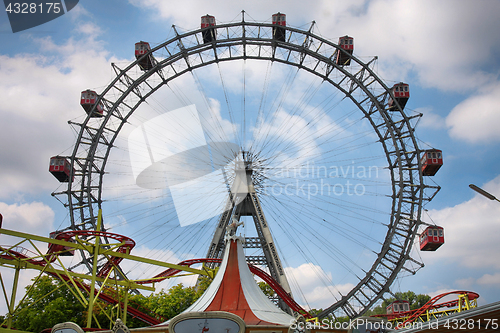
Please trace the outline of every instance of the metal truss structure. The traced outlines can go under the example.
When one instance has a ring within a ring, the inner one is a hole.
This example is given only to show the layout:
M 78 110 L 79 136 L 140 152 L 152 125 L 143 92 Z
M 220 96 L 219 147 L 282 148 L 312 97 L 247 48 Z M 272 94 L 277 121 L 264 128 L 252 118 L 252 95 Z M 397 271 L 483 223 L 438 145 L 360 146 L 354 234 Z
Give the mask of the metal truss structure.
M 404 328 L 410 324 L 427 322 L 433 320 L 450 316 L 451 315 L 477 308 L 477 299 L 479 298 L 479 294 L 469 291 L 452 291 L 437 295 L 431 299 L 424 305 L 420 308 L 406 312 L 396 314 L 382 315 L 377 315 L 377 317 L 387 318 L 396 329 Z M 456 299 L 438 303 L 438 301 L 444 298 L 448 298 L 452 295 L 459 295 Z
M 156 325 L 164 321 L 153 313 L 147 313 L 149 309 L 140 309 L 130 305 L 128 300 L 129 290 L 139 290 L 154 291 L 155 287 L 145 285 L 161 281 L 182 271 L 193 274 L 213 276 L 213 271 L 195 269 L 183 264 L 178 265 L 131 255 L 130 251 L 135 244 L 130 238 L 123 236 L 99 231 L 100 216 L 98 220 L 97 230 L 70 231 L 61 233 L 54 239 L 0 228 L 0 234 L 22 239 L 11 246 L 0 246 L 0 266 L 15 269 L 13 288 L 10 297 L 5 293 L 6 288 L 0 273 L 0 280 L 8 308 L 6 325 L 9 330 L 12 323 L 12 317 L 18 313 L 22 299 L 16 307 L 16 293 L 21 270 L 26 269 L 39 270 L 40 274 L 31 287 L 35 285 L 43 273 L 47 274 L 63 282 L 83 306 L 88 307 L 87 327 L 91 328 L 92 320 L 101 328 L 93 310 L 94 307 L 101 307 L 101 311 L 113 322 L 112 318 L 120 317 L 126 323 L 127 313 L 150 325 Z M 124 259 L 135 261 L 168 268 L 162 275 L 146 280 L 137 280 L 121 279 L 117 265 Z M 91 274 L 83 274 L 70 271 L 63 263 L 60 256 L 66 256 L 78 249 L 90 258 L 102 256 L 108 259 L 107 264 L 99 271 L 97 267 L 97 260 L 91 260 L 93 264 Z M 111 313 L 102 307 L 96 300 L 101 300 L 104 304 L 111 305 Z M 35 243 L 41 243 L 48 246 L 48 251 L 42 250 Z M 106 237 L 108 242 L 101 242 Z M 35 249 L 31 252 L 28 248 Z
M 421 151 L 414 135 L 416 121 L 421 115 L 408 116 L 400 107 L 388 109 L 388 99 L 393 96 L 389 87 L 377 76 L 372 68 L 376 57 L 366 63 L 350 54 L 350 66 L 345 66 L 334 61 L 336 53 L 343 52 L 339 45 L 312 32 L 312 26 L 308 31 L 286 26 L 284 41 L 273 38 L 273 25 L 268 23 L 247 22 L 243 12 L 241 21 L 213 26 L 216 38 L 207 44 L 203 40 L 203 28 L 179 34 L 152 49 L 141 58 L 124 68 L 111 64 L 117 76 L 99 95 L 98 103 L 104 106 L 104 116 L 96 120 L 89 115 L 82 123 L 69 122 L 78 131 L 78 137 L 73 152 L 68 158 L 74 170 L 66 189 L 52 194 L 68 208 L 71 222 L 69 230 L 95 230 L 97 223 L 97 214 L 104 200 L 102 196 L 108 158 L 120 131 L 134 111 L 161 87 L 181 76 L 202 67 L 223 62 L 248 59 L 282 63 L 313 74 L 334 87 L 354 103 L 371 125 L 385 153 L 392 186 L 392 203 L 386 236 L 376 259 L 371 267 L 352 290 L 322 312 L 319 317 L 346 315 L 352 318 L 362 314 L 386 293 L 390 292 L 389 288 L 402 269 L 413 274 L 424 265 L 410 257 L 410 252 L 421 221 L 422 205 L 433 198 L 440 187 L 425 185 L 420 164 Z M 150 69 L 138 72 L 137 65 L 147 57 L 153 63 Z M 83 261 L 79 264 L 92 270 L 92 262 L 87 254 L 82 253 Z M 103 258 L 98 265 L 98 269 L 107 262 Z
M 291 289 L 282 264 L 264 213 L 257 194 L 255 188 L 252 176 L 253 172 L 251 161 L 245 159 L 243 154 L 243 159 L 236 162 L 235 178 L 229 199 L 226 206 L 226 210 L 221 216 L 208 251 L 206 257 L 211 259 L 216 258 L 221 259 L 225 248 L 225 238 L 226 232 L 231 223 L 235 223 L 234 232 L 236 231 L 237 224 L 242 216 L 251 216 L 254 222 L 258 237 L 245 237 L 244 248 L 262 249 L 264 256 L 246 256 L 246 260 L 249 264 L 267 267 L 273 279 L 278 282 L 287 294 L 291 296 Z M 283 299 L 279 298 L 274 300 L 284 311 L 291 311 Z

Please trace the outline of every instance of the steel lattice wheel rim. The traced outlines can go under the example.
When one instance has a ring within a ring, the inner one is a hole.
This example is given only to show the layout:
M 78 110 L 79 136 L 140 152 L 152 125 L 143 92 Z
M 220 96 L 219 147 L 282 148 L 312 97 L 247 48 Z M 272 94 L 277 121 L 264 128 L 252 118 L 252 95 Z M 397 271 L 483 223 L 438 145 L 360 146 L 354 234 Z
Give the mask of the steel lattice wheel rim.
M 419 162 L 421 151 L 414 136 L 414 120 L 421 115 L 407 116 L 403 110 L 387 111 L 387 103 L 391 94 L 390 89 L 371 69 L 372 61 L 365 63 L 352 55 L 351 62 L 358 65 L 359 71 L 352 73 L 332 60 L 334 52 L 340 49 L 338 45 L 311 32 L 289 27 L 286 28 L 287 39 L 283 42 L 272 39 L 272 24 L 255 23 L 243 21 L 215 26 L 218 38 L 211 43 L 203 43 L 201 29 L 180 34 L 152 49 L 149 54 L 153 55 L 160 50 L 166 50 L 170 56 L 157 62 L 153 68 L 134 78 L 131 70 L 137 66 L 137 60 L 122 70 L 112 64 L 117 76 L 100 94 L 100 102 L 104 105 L 105 113 L 98 128 L 90 126 L 90 115 L 81 124 L 71 123 L 80 128 L 77 142 L 70 158 L 74 171 L 74 180 L 69 182 L 67 191 L 52 194 L 64 198 L 69 210 L 71 222 L 70 230 L 92 230 L 96 228 L 98 211 L 103 203 L 102 192 L 105 167 L 112 147 L 120 131 L 127 120 L 142 103 L 162 86 L 182 75 L 198 68 L 221 62 L 237 60 L 261 60 L 278 62 L 304 70 L 328 82 L 353 102 L 362 112 L 373 128 L 385 152 L 392 185 L 392 205 L 388 230 L 383 246 L 376 260 L 364 278 L 346 295 L 323 311 L 319 316 L 323 317 L 340 313 L 353 318 L 367 310 L 385 294 L 402 269 L 414 273 L 423 265 L 409 256 L 421 221 L 422 204 L 432 199 L 433 195 L 427 195 L 425 190 L 436 188 L 424 184 Z M 330 75 L 334 71 L 341 73 L 342 78 L 335 78 Z M 90 258 L 84 258 L 83 263 L 90 267 Z M 414 263 L 418 269 L 408 267 L 408 263 Z M 224 52 L 230 49 L 234 52 Z

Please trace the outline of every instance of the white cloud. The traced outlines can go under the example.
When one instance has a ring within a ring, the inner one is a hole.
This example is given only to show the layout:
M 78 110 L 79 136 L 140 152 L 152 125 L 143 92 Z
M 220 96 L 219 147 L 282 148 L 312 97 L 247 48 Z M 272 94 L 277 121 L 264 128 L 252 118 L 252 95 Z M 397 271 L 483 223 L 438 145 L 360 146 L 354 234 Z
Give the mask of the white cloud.
M 56 44 L 49 38 L 33 39 L 42 52 L 38 54 L 24 54 L 11 57 L 0 54 L 0 89 L 4 97 L 0 106 L 1 121 L 0 126 L 0 141 L 5 142 L 14 142 L 15 144 L 3 145 L 0 155 L 0 182 L 2 186 L 0 198 L 9 198 L 22 192 L 33 194 L 53 191 L 57 186 L 57 182 L 48 172 L 49 158 L 57 154 L 70 154 L 70 150 L 76 140 L 67 123 L 69 119 L 82 119 L 85 113 L 79 104 L 80 92 L 88 88 L 105 85 L 111 78 L 110 62 L 117 61 L 105 52 L 93 51 L 100 50 L 100 44 L 90 39 L 70 40 L 62 44 Z
M 488 287 L 500 288 L 500 272 L 495 272 L 497 273 L 489 274 L 487 273 L 478 278 L 471 277 L 459 279 L 454 282 L 460 288 L 464 290 L 476 290 L 479 286 Z
M 462 267 L 478 269 L 485 268 L 493 268 L 500 269 L 500 262 L 495 254 L 500 253 L 500 244 L 498 241 L 498 234 L 500 231 L 500 204 L 495 201 L 491 201 L 477 193 L 472 199 L 462 203 L 453 207 L 449 207 L 439 210 L 431 210 L 429 213 L 435 223 L 445 228 L 445 244 L 436 252 L 421 254 L 425 262 L 431 263 L 441 261 L 453 262 Z M 491 193 L 500 193 L 500 176 L 497 177 L 481 187 Z
M 86 23 L 78 25 L 78 31 L 85 35 L 94 37 L 100 35 L 102 32 L 99 26 L 95 25 L 91 23 Z
M 457 105 L 450 113 L 446 119 L 446 124 L 449 128 L 451 137 L 474 143 L 489 143 L 500 140 L 500 132 L 497 125 L 500 124 L 500 82 L 497 83 L 484 88 L 481 94 L 474 95 Z
M 455 283 L 459 288 L 466 289 L 470 289 L 474 284 L 476 280 L 474 278 L 468 277 L 470 278 L 464 278 L 456 280 Z
M 247 11 L 246 18 L 249 21 L 253 19 L 262 21 L 266 20 L 270 21 L 272 14 L 281 11 L 285 11 L 289 14 L 293 12 L 301 13 L 296 6 L 290 6 L 290 1 L 280 0 L 271 2 L 261 1 L 254 1 L 251 3 L 246 3 L 242 1 L 217 0 L 209 2 L 199 0 L 184 2 L 182 6 L 173 6 L 169 3 L 161 0 L 129 0 L 130 3 L 139 8 L 149 10 L 153 9 L 158 18 L 172 20 L 177 26 L 189 29 L 200 25 L 200 17 L 207 14 L 214 15 L 218 23 L 230 22 L 234 19 L 241 19 L 241 10 Z M 311 12 L 317 7 L 315 4 L 310 6 L 302 7 L 302 11 Z M 309 17 L 309 22 L 313 20 Z
M 354 288 L 353 284 L 349 283 L 333 286 L 330 282 L 332 277 L 330 272 L 326 272 L 319 266 L 309 263 L 305 263 L 297 267 L 286 267 L 285 271 L 291 285 L 293 295 L 296 300 L 301 299 L 300 295 L 303 295 L 310 308 L 324 308 L 333 304 L 336 299 L 340 299 L 341 295 L 345 295 Z M 300 289 L 297 289 L 297 283 Z
M 427 0 L 408 2 L 391 0 L 355 1 L 310 1 L 306 7 L 299 1 L 252 2 L 251 4 L 240 1 L 217 0 L 209 2 L 199 0 L 186 2 L 181 6 L 172 6 L 167 2 L 159 0 L 128 0 L 134 5 L 142 9 L 154 8 L 159 18 L 172 20 L 176 25 L 190 29 L 198 27 L 200 23 L 200 16 L 208 13 L 215 16 L 219 23 L 240 19 L 240 10 L 245 9 L 247 13 L 247 20 L 270 21 L 272 14 L 279 11 L 287 13 L 287 24 L 308 29 L 308 24 L 315 19 L 317 23 L 315 31 L 335 41 L 338 36 L 348 34 L 355 37 L 355 54 L 361 56 L 378 55 L 380 59 L 382 77 L 396 81 L 403 80 L 411 70 L 416 72 L 422 85 L 447 90 L 475 89 L 490 81 L 495 76 L 480 68 L 485 64 L 489 64 L 493 59 L 500 43 L 500 37 L 496 32 L 500 3 L 493 1 L 484 1 L 480 3 L 468 1 L 437 1 Z
M 51 208 L 39 202 L 19 204 L 7 204 L 0 201 L 0 213 L 3 217 L 2 228 L 12 230 L 48 237 L 50 232 L 53 231 L 54 213 Z M 31 279 L 39 273 L 33 270 L 23 270 L 20 275 L 17 291 L 17 302 L 25 294 L 24 287 L 31 283 Z M 14 277 L 14 270 L 3 267 L 1 273 L 6 287 L 7 295 L 11 294 Z M 0 235 L 0 244 L 4 246 L 18 244 L 23 239 L 4 235 Z M 5 302 L 0 302 L 0 313 L 3 314 L 7 313 L 7 306 Z M 27 241 L 20 244 L 22 248 L 34 250 L 32 246 Z M 37 245 L 39 250 L 43 252 L 47 249 L 46 244 Z
M 422 127 L 433 129 L 440 129 L 445 128 L 445 120 L 439 115 L 433 112 L 435 111 L 430 107 L 421 107 L 423 108 L 418 108 L 414 110 L 419 113 L 420 113 L 424 114 L 423 115 L 419 123 Z
M 490 274 L 486 274 L 477 280 L 477 283 L 483 285 L 490 285 L 498 287 L 500 287 L 500 272 L 498 272 L 492 275 Z
M 394 80 L 404 79 L 408 71 L 416 72 L 422 84 L 428 87 L 435 87 L 445 90 L 460 90 L 478 87 L 490 80 L 493 76 L 481 70 L 479 65 L 492 60 L 499 37 L 494 34 L 498 19 L 497 15 L 500 4 L 495 2 L 483 2 L 479 4 L 467 1 L 442 1 L 438 3 L 431 1 L 405 2 L 389 0 L 369 1 L 361 15 L 346 16 L 337 23 L 330 22 L 332 28 L 342 28 L 355 38 L 355 54 L 365 55 L 374 54 L 380 57 L 381 69 L 384 77 Z M 482 52 L 466 52 L 472 46 Z M 480 17 L 481 24 L 476 24 Z
M 54 216 L 55 214 L 51 208 L 40 202 L 36 202 L 20 204 L 7 204 L 0 201 L 0 212 L 3 216 L 2 228 L 35 234 L 48 236 L 49 232 L 53 231 Z

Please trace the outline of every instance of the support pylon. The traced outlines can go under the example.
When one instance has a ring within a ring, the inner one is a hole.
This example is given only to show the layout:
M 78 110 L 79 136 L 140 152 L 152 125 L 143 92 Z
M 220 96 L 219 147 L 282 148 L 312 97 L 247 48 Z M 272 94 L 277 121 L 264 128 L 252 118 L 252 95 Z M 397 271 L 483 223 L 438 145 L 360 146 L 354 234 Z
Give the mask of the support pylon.
M 239 221 L 242 216 L 252 216 L 257 233 L 257 237 L 249 237 L 245 238 L 244 248 L 256 248 L 262 250 L 264 256 L 247 256 L 246 260 L 249 264 L 265 266 L 269 269 L 270 274 L 281 286 L 285 291 L 291 295 L 291 290 L 287 279 L 275 244 L 256 191 L 252 177 L 253 171 L 251 161 L 245 160 L 245 153 L 243 153 L 243 159 L 235 162 L 235 176 L 224 212 L 220 218 L 207 254 L 206 258 L 222 258 L 225 246 L 224 237 L 228 229 L 230 233 L 235 233 Z M 276 299 L 279 307 L 291 314 L 291 311 L 282 299 Z M 219 263 L 211 263 L 213 269 Z

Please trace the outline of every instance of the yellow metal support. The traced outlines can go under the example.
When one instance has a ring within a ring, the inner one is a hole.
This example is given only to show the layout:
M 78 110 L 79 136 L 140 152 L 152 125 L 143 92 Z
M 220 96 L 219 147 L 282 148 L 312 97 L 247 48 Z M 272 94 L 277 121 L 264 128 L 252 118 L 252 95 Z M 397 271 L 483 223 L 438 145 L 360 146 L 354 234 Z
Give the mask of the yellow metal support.
M 86 299 L 81 292 L 72 278 L 66 273 L 68 273 L 66 269 L 60 260 L 58 256 L 57 259 L 63 268 L 66 276 L 68 276 L 68 277 L 75 287 L 76 293 L 73 290 L 64 279 L 63 279 L 61 274 L 57 273 L 56 274 L 61 281 L 66 285 L 71 293 L 79 300 L 82 305 L 86 306 Z M 45 262 L 44 270 L 48 267 L 53 267 L 51 261 L 47 260 L 47 256 L 43 255 L 41 252 L 31 240 L 28 240 L 31 244 L 40 255 L 40 256 Z
M 460 312 L 464 310 L 469 310 L 470 308 L 470 303 L 467 294 L 460 294 L 458 298 L 458 312 Z M 461 304 L 463 303 L 464 305 Z
M 94 304 L 95 303 L 101 293 L 104 289 L 104 287 L 101 287 L 95 296 L 94 300 Z M 110 276 L 113 271 L 114 270 L 110 270 L 110 271 L 106 277 L 104 283 L 102 284 L 106 284 L 106 283 Z
M 2 288 L 6 303 L 9 308 L 9 302 L 7 294 L 5 287 L 5 286 L 1 273 L 0 274 L 0 281 Z M 3 327 L 3 322 L 2 325 Z
M 207 271 L 195 269 L 186 266 L 178 265 L 160 261 L 136 256 L 124 253 L 114 252 L 108 249 L 103 249 L 99 254 L 105 254 L 113 257 L 117 257 L 141 262 L 153 265 L 185 271 L 190 272 L 195 274 L 208 275 Z M 55 244 L 63 246 L 86 251 L 90 253 L 94 252 L 94 248 L 90 248 L 79 243 L 75 243 L 34 235 L 10 230 L 6 229 L 0 228 L 0 234 L 10 235 L 11 236 L 34 240 L 42 242 Z
M 125 289 L 124 301 L 124 305 L 122 321 L 126 326 L 127 316 L 128 298 L 129 294 L 129 288 Z
M 32 269 L 44 271 L 48 273 L 64 275 L 67 272 L 70 277 L 86 280 L 90 279 L 88 275 L 67 271 L 56 269 L 52 267 L 42 266 L 33 264 L 27 262 L 17 263 L 13 263 L 13 260 L 11 260 L 0 258 L 0 265 L 11 265 L 15 268 L 17 267 L 25 269 Z M 154 292 L 155 288 L 146 286 L 139 284 L 135 283 L 135 280 L 130 280 L 129 282 L 123 281 L 117 281 L 116 283 L 121 286 L 126 287 L 133 289 L 141 289 Z M 98 277 L 97 276 L 96 281 L 100 282 L 104 282 L 104 278 Z
M 43 271 L 40 272 L 40 273 L 35 280 L 35 281 L 26 292 L 16 308 L 14 309 L 13 313 L 8 315 L 6 320 L 2 323 L 2 326 L 6 324 L 7 320 L 17 312 L 18 308 L 29 294 L 33 288 L 35 283 L 37 283 L 43 273 Z M 7 298 L 7 296 L 4 285 L 3 280 L 2 281 L 2 286 L 6 301 L 7 306 L 9 307 L 9 302 Z M 1 279 L 1 274 L 0 277 Z
M 99 236 L 96 236 L 95 240 L 95 244 L 93 256 L 93 261 L 92 276 L 91 283 L 90 288 L 91 286 L 89 297 L 89 303 L 87 321 L 87 328 L 91 328 L 92 317 L 94 302 L 94 296 L 96 279 L 98 255 L 99 255 L 100 241 Z M 102 210 L 99 208 L 98 217 L 96 231 L 100 231 L 101 227 Z
M 16 293 L 17 295 L 17 290 L 19 278 L 20 268 L 16 268 L 13 285 L 11 297 L 10 304 L 8 304 L 9 318 L 7 322 L 7 329 L 10 329 L 12 325 L 12 317 L 14 312 Z
M 0 228 L 0 234 L 3 234 L 20 238 L 29 239 L 46 243 L 61 245 L 77 249 L 86 250 L 88 251 L 88 248 L 80 244 L 76 243 L 68 242 L 60 240 L 45 237 L 26 233 Z M 21 244 L 23 241 L 21 241 L 17 246 Z
M 80 302 L 84 306 L 88 305 L 86 298 L 76 284 L 75 280 L 73 278 L 69 272 L 61 262 L 59 257 L 57 257 L 57 259 L 60 264 L 63 268 L 64 271 L 68 277 L 68 278 L 74 287 L 76 291 L 76 294 L 69 285 L 64 279 L 60 279 Z
M 113 322 L 112 315 L 110 316 L 99 302 L 95 302 L 97 299 L 97 297 L 95 297 L 94 302 L 95 304 L 93 305 L 97 305 L 101 310 L 101 314 L 102 313 L 108 318 L 110 322 Z M 96 322 L 99 326 L 100 329 L 101 327 L 98 322 L 94 314 L 94 318 Z
M 168 263 L 151 259 L 145 258 L 140 257 L 128 254 L 116 252 L 112 252 L 108 250 L 104 250 L 99 254 L 107 254 L 111 256 L 116 257 L 132 260 L 149 264 L 159 266 L 176 269 L 197 274 L 208 276 L 207 272 L 203 270 L 195 269 L 185 266 L 173 264 Z

